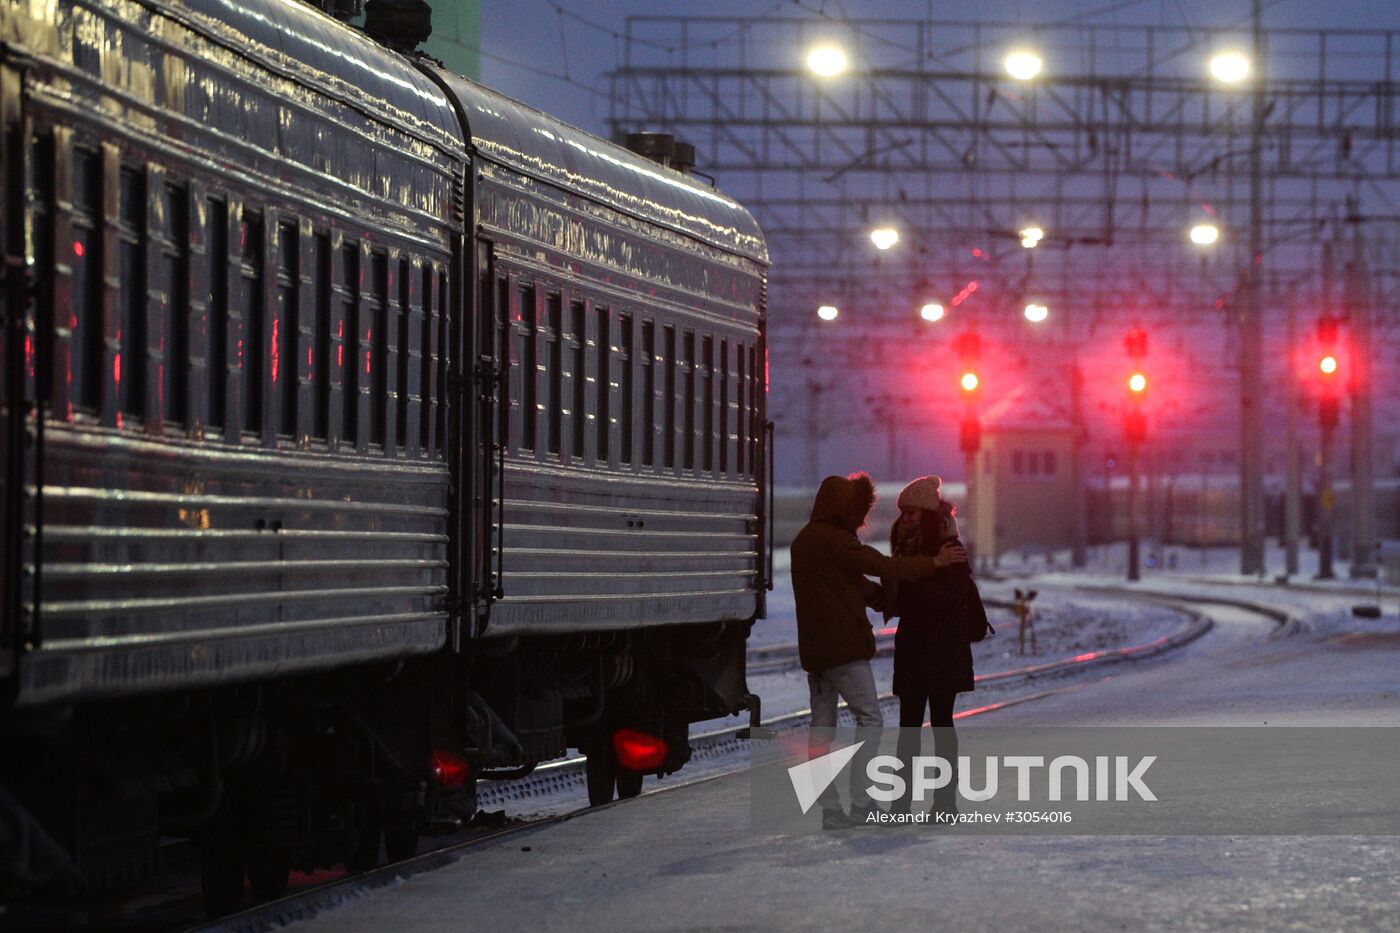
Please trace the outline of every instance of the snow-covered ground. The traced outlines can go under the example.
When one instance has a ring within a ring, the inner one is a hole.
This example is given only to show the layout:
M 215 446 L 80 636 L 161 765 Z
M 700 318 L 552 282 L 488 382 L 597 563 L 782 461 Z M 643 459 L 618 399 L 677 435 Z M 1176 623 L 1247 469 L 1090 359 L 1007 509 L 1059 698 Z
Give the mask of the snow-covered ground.
M 1141 546 L 1141 578 L 1148 583 L 1163 578 L 1214 578 L 1221 582 L 1275 586 L 1286 571 L 1285 549 L 1272 540 L 1265 548 L 1266 572 L 1259 575 L 1240 574 L 1240 552 L 1238 547 L 1191 548 L 1145 541 Z M 1070 551 L 1044 552 L 1029 550 L 1002 555 L 989 575 L 998 576 L 1069 572 L 1111 577 L 1123 581 L 1127 567 L 1127 544 L 1117 542 L 1088 548 L 1085 568 L 1072 568 Z M 1400 595 L 1400 588 L 1376 579 L 1351 579 L 1350 561 L 1334 560 L 1334 579 L 1317 581 L 1318 553 L 1310 548 L 1300 548 L 1298 573 L 1288 581 L 1294 585 L 1350 591 L 1365 590 Z
M 1036 652 L 1032 655 L 1028 637 L 1024 656 L 1019 651 L 1017 621 L 1009 611 L 991 608 L 988 613 L 996 633 L 974 647 L 974 667 L 978 673 L 996 672 L 1091 651 L 1148 643 L 1179 628 L 1185 621 L 1181 614 L 1161 606 L 1043 588 L 1033 603 Z M 775 551 L 775 586 L 768 599 L 768 617 L 756 623 L 750 637 L 751 647 L 796 643 L 797 633 L 788 548 Z M 763 698 L 765 718 L 807 708 L 806 676 L 800 669 L 749 676 L 749 688 Z M 893 660 L 887 656 L 874 659 L 877 686 L 884 693 L 890 689 Z M 983 583 L 984 595 L 1010 600 L 1013 587 L 996 582 Z M 868 615 L 878 631 L 893 632 L 897 622 L 886 628 L 875 612 Z M 695 724 L 694 732 L 709 731 L 716 723 Z M 963 695 L 963 705 L 974 702 L 970 695 Z
M 937 830 L 897 833 L 856 831 L 785 836 L 760 835 L 749 828 L 749 776 L 740 772 L 653 795 L 483 846 L 461 862 L 376 892 L 311 921 L 310 927 L 343 932 L 407 925 L 415 929 L 508 928 L 539 930 L 855 929 L 896 931 L 934 924 L 953 929 L 1328 929 L 1400 929 L 1399 844 L 1393 836 L 1143 836 L 959 835 Z M 1206 606 L 1216 626 L 1206 637 L 1157 661 L 1118 669 L 968 721 L 969 727 L 987 726 L 1400 726 L 1400 622 L 1353 618 L 1334 594 L 1259 589 L 1250 599 L 1280 598 L 1306 615 L 1307 626 L 1288 638 L 1271 638 L 1274 622 L 1237 608 Z M 1326 796 L 1337 788 L 1307 786 L 1306 764 L 1272 785 L 1274 792 Z M 1200 593 L 1204 585 L 1181 580 L 1180 592 Z

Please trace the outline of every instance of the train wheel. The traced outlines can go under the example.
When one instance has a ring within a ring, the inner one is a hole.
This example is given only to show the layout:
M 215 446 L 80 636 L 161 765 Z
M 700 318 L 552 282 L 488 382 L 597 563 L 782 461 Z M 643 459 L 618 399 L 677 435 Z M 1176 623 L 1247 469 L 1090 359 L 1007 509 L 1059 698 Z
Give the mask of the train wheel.
M 384 834 L 386 858 L 390 863 L 406 860 L 417 855 L 418 833 L 413 811 L 400 814 L 387 815 L 384 822 Z
M 260 861 L 250 862 L 247 867 L 247 873 L 254 897 L 260 901 L 277 899 L 285 894 L 288 887 L 290 870 L 283 859 L 274 855 L 265 857 Z
M 614 796 L 614 789 L 617 782 L 617 772 L 614 753 L 605 737 L 593 742 L 586 752 L 586 777 L 590 806 L 598 806 L 610 802 Z
M 235 912 L 241 905 L 243 897 L 244 875 L 243 838 L 238 826 L 228 815 L 222 815 L 201 837 L 199 847 L 202 896 L 206 912 L 210 917 L 219 917 Z
M 619 764 L 616 767 L 616 776 L 617 794 L 620 799 L 629 799 L 637 797 L 641 793 L 644 775 L 640 772 L 634 771 Z
M 351 871 L 363 871 L 373 869 L 378 865 L 383 828 L 378 813 L 367 810 L 359 814 L 359 820 L 357 826 L 357 845 L 347 858 L 346 867 Z

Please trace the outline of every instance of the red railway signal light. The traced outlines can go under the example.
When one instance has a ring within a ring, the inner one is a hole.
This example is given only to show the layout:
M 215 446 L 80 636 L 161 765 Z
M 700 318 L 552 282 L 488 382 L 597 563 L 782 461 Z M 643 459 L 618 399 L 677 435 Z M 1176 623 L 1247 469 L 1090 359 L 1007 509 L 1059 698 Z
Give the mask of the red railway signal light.
M 1142 372 L 1135 372 L 1129 378 L 1127 384 L 1130 392 L 1135 396 L 1141 396 L 1146 392 L 1148 385 L 1147 377 Z
M 1134 327 L 1125 334 L 1124 344 L 1128 356 L 1133 359 L 1141 359 L 1147 355 L 1148 336 L 1146 331 L 1138 327 Z
M 965 364 L 976 360 L 980 357 L 981 340 L 978 334 L 970 331 L 960 334 L 956 340 L 955 347 L 959 357 Z
M 1124 413 L 1124 432 L 1125 440 L 1131 444 L 1137 444 L 1145 442 L 1147 434 L 1147 421 L 1145 412 L 1137 410 L 1132 410 Z
M 966 454 L 975 454 L 980 450 L 981 440 L 981 428 L 980 421 L 976 416 L 964 418 L 960 426 L 960 450 Z
M 1339 369 L 1338 358 L 1333 354 L 1329 353 L 1321 357 L 1318 366 L 1320 372 L 1326 377 L 1331 377 L 1335 376 Z
M 980 380 L 978 376 L 975 372 L 969 370 L 962 375 L 959 381 L 959 385 L 966 397 L 971 397 L 976 393 L 980 386 Z

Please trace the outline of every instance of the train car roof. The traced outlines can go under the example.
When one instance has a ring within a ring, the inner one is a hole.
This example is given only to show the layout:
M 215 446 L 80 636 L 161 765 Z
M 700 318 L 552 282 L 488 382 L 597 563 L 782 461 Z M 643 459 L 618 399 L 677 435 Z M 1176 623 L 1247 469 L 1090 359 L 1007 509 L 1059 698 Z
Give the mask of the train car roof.
M 313 76 L 355 106 L 395 121 L 403 129 L 431 139 L 438 144 L 462 145 L 462 133 L 454 108 L 440 87 L 410 62 L 356 30 L 300 0 L 183 0 L 172 8 L 184 7 L 206 27 L 211 27 L 239 54 L 259 50 L 275 60 L 271 63 L 296 76 Z
M 768 262 L 767 246 L 757 223 L 742 205 L 714 188 L 457 75 L 439 72 L 459 102 L 467 122 L 469 140 L 483 157 L 530 176 L 764 264 Z

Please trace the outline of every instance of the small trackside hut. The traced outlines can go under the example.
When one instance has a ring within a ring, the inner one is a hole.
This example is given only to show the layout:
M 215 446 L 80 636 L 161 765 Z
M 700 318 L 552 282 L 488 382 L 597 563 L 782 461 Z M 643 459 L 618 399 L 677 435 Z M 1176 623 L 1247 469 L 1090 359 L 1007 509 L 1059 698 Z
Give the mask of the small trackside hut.
M 518 104 L 293 0 L 57 0 L 0 7 L 0 595 L 0 899 L 40 889 L 110 888 L 151 869 L 163 834 L 199 842 L 206 903 L 215 912 L 285 889 L 289 871 L 411 855 L 420 832 L 470 810 L 475 781 L 508 778 L 577 747 L 588 754 L 591 800 L 638 793 L 644 773 L 667 774 L 686 763 L 688 724 L 757 707 L 745 684 L 745 642 L 771 577 L 766 528 L 769 453 L 764 332 L 765 245 L 751 216 L 711 186 Z

